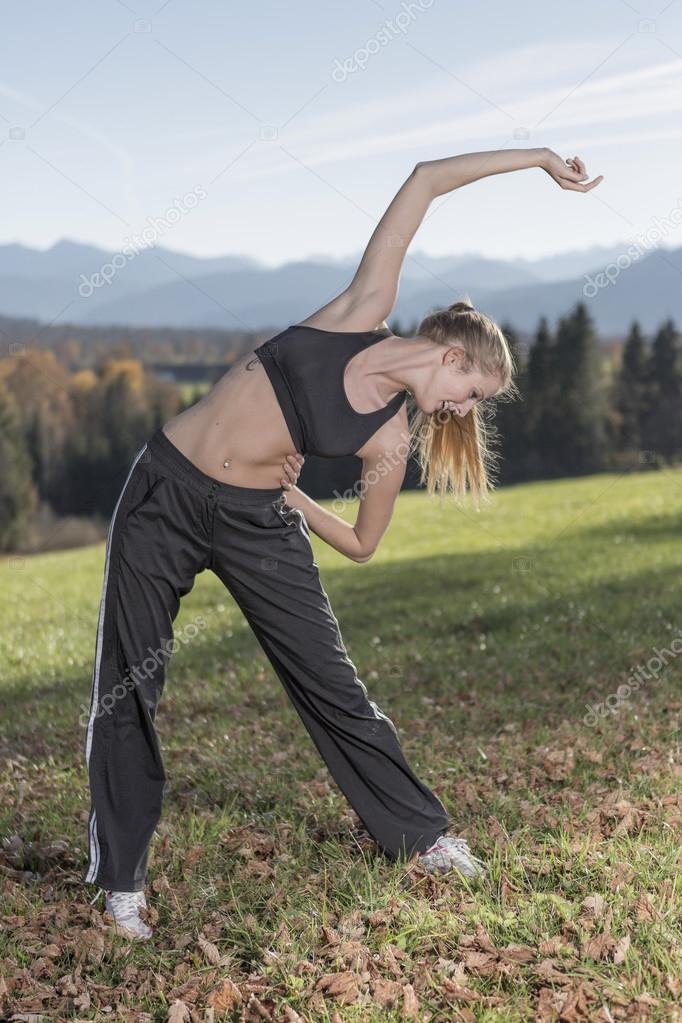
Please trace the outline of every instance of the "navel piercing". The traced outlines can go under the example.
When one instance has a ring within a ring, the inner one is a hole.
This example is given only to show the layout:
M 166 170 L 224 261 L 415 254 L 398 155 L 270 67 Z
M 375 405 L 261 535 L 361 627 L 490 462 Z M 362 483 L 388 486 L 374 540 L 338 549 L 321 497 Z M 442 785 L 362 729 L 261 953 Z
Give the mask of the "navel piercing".
M 225 468 L 229 468 L 231 464 L 231 460 L 228 459 L 224 461 L 223 466 Z

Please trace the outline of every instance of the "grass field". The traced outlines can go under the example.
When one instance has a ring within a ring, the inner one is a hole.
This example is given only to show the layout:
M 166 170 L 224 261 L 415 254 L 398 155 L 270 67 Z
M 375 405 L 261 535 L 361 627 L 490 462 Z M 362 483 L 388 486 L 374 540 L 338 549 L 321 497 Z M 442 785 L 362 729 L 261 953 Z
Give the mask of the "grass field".
M 454 834 L 463 834 L 491 869 L 489 880 L 471 885 L 452 875 L 433 877 L 412 864 L 392 865 L 374 846 L 329 774 L 248 627 L 217 580 L 205 573 L 183 603 L 176 630 L 201 613 L 209 625 L 173 656 L 158 720 L 169 782 L 162 824 L 152 846 L 149 890 L 157 931 L 154 945 L 133 945 L 103 929 L 94 887 L 82 885 L 88 802 L 80 712 L 88 704 L 104 545 L 0 563 L 2 704 L 0 1001 L 6 1018 L 41 1020 L 256 1021 L 486 1021 L 675 1020 L 680 997 L 682 698 L 682 471 L 660 471 L 533 484 L 499 490 L 485 511 L 459 510 L 417 493 L 401 494 L 391 526 L 372 562 L 354 565 L 314 538 L 316 557 L 350 654 L 370 694 L 397 725 L 406 757 L 447 806 Z

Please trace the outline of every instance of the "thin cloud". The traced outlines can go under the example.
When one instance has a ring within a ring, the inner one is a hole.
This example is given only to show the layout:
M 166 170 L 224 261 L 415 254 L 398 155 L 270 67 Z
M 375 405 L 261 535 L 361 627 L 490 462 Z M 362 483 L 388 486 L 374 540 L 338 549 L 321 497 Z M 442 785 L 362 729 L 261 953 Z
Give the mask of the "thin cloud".
M 127 174 L 131 172 L 135 161 L 131 153 L 94 127 L 80 120 L 71 117 L 55 110 L 49 113 L 49 119 L 45 123 L 45 128 L 53 123 L 62 124 L 68 126 L 99 146 L 112 156 Z M 7 98 L 28 110 L 42 112 L 49 106 L 48 102 L 37 100 L 6 85 L 0 83 L 0 96 Z M 21 117 L 16 117 L 13 123 L 23 126 Z M 45 129 L 42 125 L 38 130 L 42 133 Z

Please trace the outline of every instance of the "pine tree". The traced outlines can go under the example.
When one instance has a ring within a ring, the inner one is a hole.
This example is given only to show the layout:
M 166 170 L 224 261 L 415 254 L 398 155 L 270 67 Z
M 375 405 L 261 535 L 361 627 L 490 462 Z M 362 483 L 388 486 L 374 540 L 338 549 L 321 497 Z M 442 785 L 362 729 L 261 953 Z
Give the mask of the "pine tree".
M 646 408 L 646 396 L 648 363 L 646 345 L 638 321 L 633 321 L 623 351 L 622 361 L 615 388 L 614 404 L 618 415 L 618 426 L 616 438 L 618 451 L 639 451 L 642 446 L 642 426 Z
M 679 399 L 682 394 L 682 370 L 680 359 L 679 337 L 672 320 L 668 319 L 658 331 L 652 344 L 651 357 L 652 378 L 655 383 L 659 397 Z
M 549 381 L 552 364 L 552 339 L 546 317 L 543 316 L 540 320 L 533 344 L 529 350 L 527 372 L 527 381 L 529 389 L 539 394 L 543 391 Z
M 605 453 L 605 420 L 600 353 L 593 323 L 583 302 L 577 304 L 572 312 L 560 320 L 554 350 L 551 396 L 552 403 L 551 430 L 554 463 L 559 475 L 573 475 L 603 469 Z
M 667 461 L 674 460 L 682 449 L 682 357 L 680 351 L 679 336 L 672 320 L 668 318 L 659 329 L 652 344 L 649 368 L 648 406 L 643 431 L 643 443 L 645 450 L 656 452 Z
M 556 476 L 556 467 L 553 455 L 554 451 L 554 405 L 556 390 L 555 355 L 555 343 L 548 326 L 547 318 L 541 317 L 534 340 L 529 350 L 526 377 L 526 404 L 528 419 L 528 443 L 529 451 L 527 457 L 529 479 Z

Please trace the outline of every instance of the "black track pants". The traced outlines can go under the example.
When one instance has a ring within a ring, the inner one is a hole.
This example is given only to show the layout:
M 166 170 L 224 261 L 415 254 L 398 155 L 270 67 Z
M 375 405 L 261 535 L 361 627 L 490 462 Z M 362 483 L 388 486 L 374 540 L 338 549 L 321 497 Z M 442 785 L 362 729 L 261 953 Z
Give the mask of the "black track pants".
M 174 639 L 173 626 L 182 596 L 191 591 L 196 575 L 209 568 L 222 580 L 245 616 L 334 779 L 372 837 L 392 861 L 426 850 L 448 827 L 447 811 L 436 795 L 413 774 L 401 750 L 396 727 L 370 698 L 347 652 L 314 559 L 304 514 L 286 504 L 283 489 L 248 488 L 222 483 L 203 473 L 159 429 L 136 455 L 114 512 L 108 535 L 85 750 L 92 802 L 88 830 L 89 862 L 84 880 L 112 890 L 137 891 L 145 886 L 149 845 L 161 813 L 165 772 L 154 720 Z

